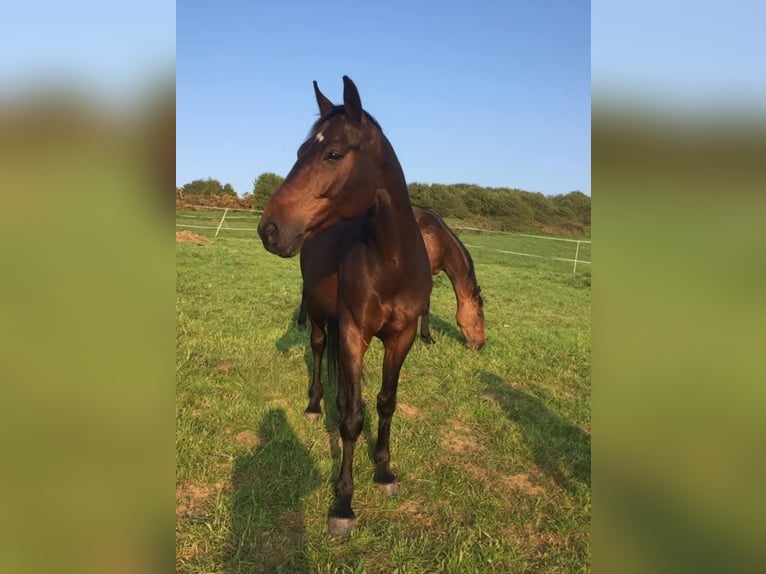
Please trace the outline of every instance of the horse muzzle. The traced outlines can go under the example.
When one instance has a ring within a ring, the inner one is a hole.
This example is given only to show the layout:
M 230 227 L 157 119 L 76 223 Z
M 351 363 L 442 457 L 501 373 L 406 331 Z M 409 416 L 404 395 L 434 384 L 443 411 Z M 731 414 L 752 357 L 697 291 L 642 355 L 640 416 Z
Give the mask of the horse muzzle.
M 471 339 L 473 340 L 468 340 L 466 343 L 467 348 L 474 350 L 479 350 L 483 348 L 485 344 L 485 340 L 479 339 Z
M 295 256 L 301 249 L 304 239 L 303 233 L 286 226 L 280 226 L 274 221 L 270 219 L 261 221 L 258 226 L 258 233 L 264 246 L 268 251 L 281 257 L 287 258 Z

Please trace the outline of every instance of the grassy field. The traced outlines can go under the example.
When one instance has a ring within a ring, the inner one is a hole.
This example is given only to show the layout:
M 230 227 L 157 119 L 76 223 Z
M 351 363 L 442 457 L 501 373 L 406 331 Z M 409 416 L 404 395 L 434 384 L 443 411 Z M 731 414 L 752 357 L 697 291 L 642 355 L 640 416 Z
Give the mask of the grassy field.
M 333 388 L 326 388 L 326 417 L 314 426 L 304 419 L 311 357 L 308 335 L 294 324 L 301 291 L 297 259 L 284 260 L 267 253 L 253 234 L 230 232 L 212 240 L 211 230 L 191 229 L 210 237 L 208 244 L 177 243 L 177 570 L 181 572 L 413 572 L 586 572 L 590 570 L 590 266 L 584 265 L 573 275 L 570 263 L 503 254 L 505 237 L 463 233 L 462 240 L 470 245 L 485 300 L 487 346 L 479 352 L 466 350 L 454 320 L 455 299 L 447 276 L 436 276 L 431 308 L 434 346 L 417 341 L 404 364 L 392 429 L 392 466 L 402 486 L 399 497 L 385 498 L 372 483 L 372 453 L 377 425 L 374 403 L 380 384 L 382 345 L 375 339 L 366 356 L 363 396 L 368 409 L 354 464 L 358 527 L 346 540 L 329 537 L 325 528 L 339 462 Z M 559 242 L 538 240 L 537 253 Z

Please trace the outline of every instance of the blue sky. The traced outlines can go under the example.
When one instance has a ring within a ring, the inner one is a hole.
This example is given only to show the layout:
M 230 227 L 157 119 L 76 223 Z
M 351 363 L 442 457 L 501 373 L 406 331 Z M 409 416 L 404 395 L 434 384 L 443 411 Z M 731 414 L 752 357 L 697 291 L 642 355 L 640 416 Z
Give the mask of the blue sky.
M 395 1 L 367 3 L 264 0 L 225 2 L 178 2 L 176 31 L 177 85 L 177 185 L 208 176 L 233 185 L 240 194 L 252 190 L 253 179 L 267 170 L 286 176 L 317 112 L 311 81 L 316 79 L 326 96 L 338 104 L 342 99 L 342 75 L 349 75 L 358 86 L 364 107 L 378 119 L 398 154 L 408 181 L 435 183 L 469 183 L 555 194 L 578 190 L 590 195 L 590 3 L 579 0 L 545 1 Z
M 766 3 L 752 0 L 731 2 L 647 0 L 641 2 L 611 0 L 595 2 L 592 14 L 592 74 L 594 95 L 607 94 L 615 98 L 648 104 L 674 111 L 704 117 L 707 110 L 725 111 L 762 110 L 766 99 L 766 74 L 763 69 L 766 52 Z
M 69 0 L 65 3 L 46 0 L 26 0 L 22 2 L 7 2 L 2 6 L 3 30 L 0 40 L 0 91 L 9 92 L 58 87 L 82 91 L 108 102 L 122 103 L 134 99 L 153 82 L 171 75 L 173 71 L 175 48 L 175 3 L 157 0 L 133 0 L 129 2 L 104 2 L 100 0 Z

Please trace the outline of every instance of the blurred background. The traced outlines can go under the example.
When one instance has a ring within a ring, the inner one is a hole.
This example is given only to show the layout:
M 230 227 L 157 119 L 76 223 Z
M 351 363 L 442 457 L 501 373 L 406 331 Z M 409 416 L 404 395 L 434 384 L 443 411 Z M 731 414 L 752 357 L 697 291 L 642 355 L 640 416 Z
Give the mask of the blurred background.
M 4 5 L 0 45 L 0 285 L 0 433 L 4 455 L 0 499 L 0 572 L 128 572 L 165 571 L 172 567 L 173 420 L 174 292 L 174 249 L 169 224 L 173 198 L 175 163 L 175 3 L 165 1 L 113 3 L 77 0 L 64 3 L 34 1 Z
M 766 398 L 766 370 L 760 357 L 766 341 L 764 298 L 766 282 L 766 242 L 763 235 L 766 205 L 766 76 L 761 71 L 765 44 L 761 28 L 766 12 L 761 4 L 738 2 L 724 6 L 707 3 L 649 1 L 639 4 L 592 2 L 592 157 L 594 258 L 593 283 L 593 401 L 594 457 L 593 570 L 605 572 L 756 572 L 764 564 L 764 498 L 759 491 L 766 475 L 762 456 L 766 426 L 761 412 Z

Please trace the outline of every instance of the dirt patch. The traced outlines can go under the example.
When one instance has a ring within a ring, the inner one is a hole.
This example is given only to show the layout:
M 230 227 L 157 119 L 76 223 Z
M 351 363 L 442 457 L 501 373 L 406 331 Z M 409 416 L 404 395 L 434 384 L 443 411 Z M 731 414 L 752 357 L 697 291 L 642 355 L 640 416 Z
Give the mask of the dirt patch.
M 204 506 L 215 491 L 213 487 L 201 485 L 200 484 L 188 482 L 189 483 L 181 483 L 176 485 L 176 518 L 187 515 L 192 515 L 198 512 Z
M 431 514 L 427 511 L 425 502 L 420 498 L 413 498 L 406 501 L 397 508 L 397 512 L 407 516 L 413 523 L 424 526 L 432 526 L 432 521 Z
M 467 453 L 483 449 L 472 435 L 474 431 L 468 426 L 454 419 L 448 421 L 449 427 L 442 435 L 442 445 L 451 452 L 460 454 Z
M 419 408 L 409 405 L 402 403 L 397 404 L 397 409 L 403 414 L 408 417 L 415 418 L 419 418 L 423 417 L 423 412 Z
M 467 462 L 459 462 L 455 464 L 460 470 L 478 482 L 486 485 L 491 489 L 504 498 L 509 499 L 519 494 L 519 493 L 530 496 L 537 496 L 541 495 L 545 492 L 544 488 L 536 483 L 532 475 L 525 473 L 503 476 L 491 467 L 486 467 Z
M 228 375 L 230 371 L 233 367 L 232 363 L 228 362 L 222 362 L 214 368 L 214 371 L 224 373 L 222 374 Z
M 442 445 L 448 450 L 454 453 L 466 453 L 471 452 L 480 448 L 478 444 L 474 438 L 451 431 L 446 431 L 442 437 Z
M 237 446 L 245 448 L 250 449 L 260 444 L 260 439 L 258 435 L 255 431 L 249 430 L 244 430 L 234 435 L 234 441 Z
M 536 484 L 529 474 L 525 473 L 507 476 L 501 476 L 490 469 L 469 463 L 459 464 L 459 468 L 476 480 L 495 485 L 496 489 L 504 493 L 508 491 L 519 491 L 527 495 L 533 496 L 537 496 L 544 493 L 544 488 Z
M 209 241 L 206 237 L 199 235 L 187 230 L 182 231 L 176 231 L 176 242 L 191 242 L 197 244 L 205 244 L 209 242 Z
M 473 433 L 473 429 L 466 425 L 455 419 L 451 419 L 448 423 L 453 430 L 457 432 L 465 434 L 469 434 Z
M 195 516 L 200 515 L 211 499 L 216 493 L 221 491 L 232 492 L 232 485 L 230 481 L 220 481 L 211 486 L 193 482 L 184 482 L 176 485 L 176 520 L 185 516 Z
M 502 477 L 502 481 L 503 485 L 513 490 L 518 490 L 530 496 L 537 496 L 543 494 L 544 490 L 541 486 L 537 485 L 530 479 L 530 475 L 525 473 L 515 475 Z
M 551 532 L 537 528 L 532 523 L 526 523 L 523 527 L 511 526 L 504 528 L 502 532 L 508 538 L 518 542 L 521 547 L 530 550 L 532 555 L 538 557 L 544 555 L 550 548 L 565 548 L 573 541 L 571 535 L 563 536 L 557 535 Z
M 552 541 L 552 537 L 550 533 L 546 533 L 538 530 L 530 523 L 526 523 L 522 529 L 516 526 L 508 527 L 503 530 L 503 534 L 510 539 L 521 541 L 523 545 L 538 550 L 549 546 Z

